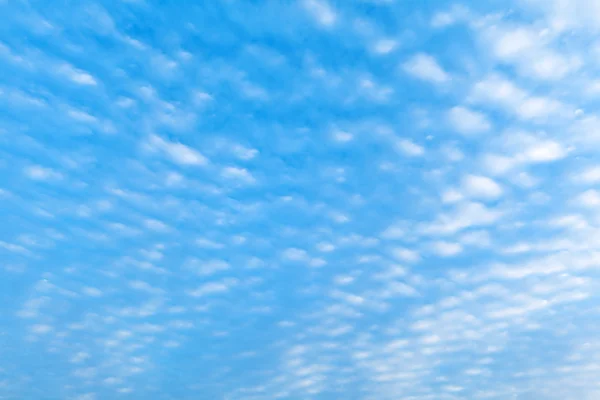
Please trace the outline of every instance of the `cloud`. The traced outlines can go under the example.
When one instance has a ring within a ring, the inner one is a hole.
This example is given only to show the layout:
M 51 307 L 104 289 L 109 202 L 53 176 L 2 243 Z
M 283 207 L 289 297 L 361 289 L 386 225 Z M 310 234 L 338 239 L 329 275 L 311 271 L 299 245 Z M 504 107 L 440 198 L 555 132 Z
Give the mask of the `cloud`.
M 333 139 L 338 142 L 342 143 L 346 143 L 351 141 L 354 139 L 354 135 L 348 132 L 337 130 L 332 134 Z
M 493 55 L 503 62 L 514 64 L 522 74 L 542 80 L 554 80 L 562 78 L 580 67 L 580 60 L 576 57 L 571 56 L 563 51 L 559 52 L 553 49 L 548 31 L 539 29 L 529 26 L 492 25 L 483 29 L 482 33 L 485 46 L 491 46 Z
M 459 203 L 452 213 L 444 213 L 438 216 L 436 220 L 430 223 L 422 224 L 420 229 L 423 234 L 444 235 L 453 234 L 467 228 L 485 226 L 495 223 L 504 214 L 499 210 L 495 209 L 491 209 L 478 202 L 468 202 L 464 203 Z
M 287 260 L 296 262 L 301 261 L 306 261 L 308 258 L 308 254 L 305 250 L 296 248 L 289 248 L 285 250 L 284 250 L 282 254 L 282 257 Z
M 87 296 L 94 297 L 100 297 L 104 294 L 103 293 L 100 289 L 93 287 L 85 287 L 82 289 L 82 293 Z
M 489 131 L 491 128 L 491 124 L 483 113 L 477 112 L 461 106 L 457 106 L 448 111 L 448 119 L 450 123 L 454 128 L 454 129 L 460 133 L 469 135 L 472 134 L 477 134 Z
M 248 170 L 244 168 L 235 167 L 229 166 L 231 167 L 226 167 L 222 170 L 221 174 L 224 178 L 228 180 L 232 180 L 249 184 L 254 183 L 256 180 Z
M 514 84 L 513 82 L 498 74 L 492 74 L 477 82 L 473 85 L 469 99 L 470 101 L 477 104 L 483 104 L 498 107 L 524 120 L 544 120 L 551 116 L 559 116 L 567 114 L 566 106 L 557 100 L 548 97 L 540 96 L 532 96 L 523 89 Z
M 597 190 L 590 189 L 578 195 L 576 199 L 577 203 L 585 207 L 595 208 L 600 206 L 600 194 Z
M 442 241 L 438 241 L 431 244 L 432 251 L 438 255 L 445 257 L 455 256 L 463 251 L 463 247 L 459 243 L 455 243 Z
M 502 187 L 493 180 L 488 177 L 470 174 L 463 177 L 462 182 L 463 191 L 471 197 L 478 199 L 495 199 L 501 196 L 503 193 Z
M 433 57 L 424 53 L 419 53 L 408 59 L 403 65 L 404 71 L 418 79 L 437 84 L 448 82 L 451 77 L 447 74 Z
M 373 46 L 373 51 L 378 54 L 388 54 L 392 52 L 397 48 L 398 44 L 396 40 L 390 39 L 381 39 L 377 41 L 376 41 L 374 45 Z
M 58 180 L 62 179 L 62 174 L 50 168 L 45 167 L 37 165 L 33 165 L 25 168 L 24 172 L 27 177 L 33 180 L 40 181 L 47 181 Z
M 586 184 L 594 184 L 600 182 L 600 166 L 591 166 L 580 172 L 576 175 L 575 180 L 578 182 Z
M 398 247 L 394 247 L 391 252 L 393 257 L 394 257 L 401 261 L 408 262 L 418 262 L 421 258 L 417 251 L 406 248 Z
M 304 7 L 319 24 L 326 27 L 331 27 L 336 23 L 337 17 L 335 11 L 331 8 L 329 4 L 323 0 L 304 0 L 303 3 Z
M 97 86 L 97 81 L 93 76 L 86 72 L 76 68 L 68 64 L 62 64 L 58 69 L 59 73 L 65 75 L 69 79 L 75 83 L 86 86 Z
M 232 286 L 234 286 L 236 282 L 235 280 L 228 279 L 218 282 L 210 282 L 202 285 L 193 290 L 188 291 L 188 294 L 192 297 L 201 297 L 220 294 L 229 292 Z
M 395 143 L 396 149 L 403 154 L 409 156 L 420 156 L 424 155 L 425 151 L 424 147 L 421 146 L 407 139 L 398 139 Z
M 172 161 L 180 165 L 201 166 L 208 164 L 208 159 L 198 151 L 190 147 L 183 144 L 166 140 L 156 135 L 151 135 L 143 146 L 151 152 L 157 152 L 163 155 Z
M 599 54 L 597 1 L 522 0 L 472 7 L 379 0 L 354 2 L 303 0 L 295 2 L 223 2 L 199 11 L 185 2 L 174 5 L 142 2 L 83 4 L 51 12 L 33 2 L 24 8 L 6 1 L 2 9 L 10 26 L 0 37 L 2 69 L 0 139 L 0 201 L 4 215 L 0 252 L 6 290 L 0 297 L 2 349 L 0 391 L 5 398 L 103 398 L 122 397 L 225 398 L 233 400 L 343 398 L 370 399 L 596 399 L 600 352 L 597 299 L 600 232 L 599 118 L 597 114 Z M 54 359 L 52 380 L 38 379 L 40 366 L 21 351 L 26 348 Z M 176 386 L 151 378 L 177 370 Z

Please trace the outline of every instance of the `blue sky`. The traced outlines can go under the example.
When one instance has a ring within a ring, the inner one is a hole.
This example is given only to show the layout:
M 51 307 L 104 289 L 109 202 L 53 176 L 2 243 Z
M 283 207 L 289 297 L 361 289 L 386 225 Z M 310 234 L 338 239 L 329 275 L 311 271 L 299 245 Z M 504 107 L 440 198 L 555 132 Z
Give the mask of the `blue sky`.
M 600 120 L 596 112 L 600 95 L 600 2 L 596 0 L 528 0 L 471 2 L 368 0 L 233 1 L 173 2 L 143 0 L 55 2 L 0 0 L 0 320 L 0 399 L 200 399 L 417 400 L 436 399 L 595 400 L 600 398 L 599 280 L 600 252 Z

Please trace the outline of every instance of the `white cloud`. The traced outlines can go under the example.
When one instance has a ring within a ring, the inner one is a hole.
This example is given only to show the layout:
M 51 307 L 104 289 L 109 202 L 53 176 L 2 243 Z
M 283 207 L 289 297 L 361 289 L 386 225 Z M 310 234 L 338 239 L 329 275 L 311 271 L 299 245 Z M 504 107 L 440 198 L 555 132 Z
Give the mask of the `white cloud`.
M 50 333 L 53 329 L 53 327 L 49 325 L 45 324 L 36 324 L 31 327 L 31 332 L 34 334 L 40 335 L 44 335 Z
M 93 297 L 99 297 L 103 295 L 103 292 L 97 288 L 93 287 L 85 287 L 82 289 L 82 293 L 88 296 Z
M 89 353 L 81 351 L 79 352 L 77 352 L 74 356 L 70 358 L 70 362 L 73 363 L 77 364 L 85 361 L 90 358 L 90 357 Z
M 325 0 L 304 0 L 303 4 L 306 9 L 313 17 L 317 22 L 323 26 L 327 27 L 331 27 L 336 23 L 337 17 L 336 13 Z
M 432 243 L 431 247 L 433 252 L 441 256 L 446 257 L 454 256 L 462 252 L 463 248 L 461 244 L 457 243 L 442 241 L 439 241 Z
M 537 163 L 552 162 L 564 158 L 567 154 L 567 150 L 558 142 L 551 140 L 541 140 L 533 143 L 520 154 L 520 159 L 526 162 Z
M 258 150 L 251 148 L 247 148 L 243 146 L 239 145 L 234 145 L 232 149 L 232 150 L 236 157 L 240 159 L 245 161 L 254 159 L 259 153 Z
M 575 178 L 576 181 L 582 183 L 587 184 L 591 184 L 600 183 L 600 166 L 591 166 L 577 174 Z
M 153 231 L 162 232 L 166 232 L 170 230 L 169 226 L 162 222 L 158 220 L 154 219 L 146 219 L 144 222 L 144 226 L 149 229 Z
M 319 251 L 324 252 L 331 252 L 335 250 L 336 248 L 333 244 L 326 242 L 319 242 L 316 247 Z
M 478 199 L 495 199 L 501 196 L 503 193 L 502 187 L 493 180 L 488 177 L 470 174 L 463 177 L 462 182 L 462 187 L 465 193 L 466 193 L 471 197 Z
M 528 77 L 543 80 L 554 80 L 559 79 L 576 70 L 581 64 L 577 57 L 570 56 L 564 49 L 559 52 L 553 49 L 552 36 L 547 30 L 528 25 L 514 25 L 498 23 L 494 24 L 486 24 L 480 35 L 486 48 L 490 48 L 492 53 L 499 61 L 516 66 L 518 72 Z
M 431 20 L 431 24 L 433 28 L 444 28 L 453 25 L 466 19 L 469 17 L 469 10 L 463 6 L 457 5 L 453 5 L 448 11 L 444 11 L 435 13 Z
M 520 104 L 516 110 L 517 114 L 524 119 L 531 119 L 546 118 L 552 115 L 556 114 L 560 115 L 563 111 L 563 106 L 559 101 L 544 97 L 528 97 Z
M 491 239 L 490 235 L 487 231 L 481 230 L 477 230 L 479 231 L 474 231 L 468 232 L 460 236 L 459 242 L 465 246 L 469 246 L 482 247 L 480 248 L 491 246 Z
M 452 108 L 448 113 L 448 119 L 451 125 L 460 133 L 468 135 L 482 133 L 491 130 L 491 125 L 487 118 L 484 114 L 465 107 L 458 106 Z
M 222 260 L 211 260 L 207 261 L 197 261 L 195 269 L 196 269 L 198 274 L 206 276 L 216 274 L 216 273 L 228 270 L 230 267 L 229 263 Z
M 395 143 L 396 149 L 402 153 L 408 156 L 421 156 L 425 154 L 425 149 L 421 146 L 407 139 L 398 139 Z
M 551 116 L 556 117 L 560 117 L 567 114 L 567 107 L 560 102 L 551 98 L 539 96 L 532 96 L 524 90 L 516 85 L 505 77 L 498 74 L 492 74 L 475 83 L 468 98 L 470 102 L 498 107 L 524 120 L 545 120 Z
M 290 261 L 295 261 L 295 262 L 308 260 L 308 254 L 305 250 L 296 248 L 289 248 L 285 250 L 284 250 L 282 254 L 282 257 Z
M 395 50 L 397 46 L 397 41 L 396 41 L 392 39 L 381 39 L 376 42 L 375 43 L 373 47 L 373 51 L 378 54 L 388 54 Z
M 236 167 L 229 166 L 222 169 L 221 174 L 222 177 L 229 180 L 232 180 L 249 184 L 254 183 L 256 180 L 248 170 L 244 168 Z
M 398 247 L 394 247 L 391 251 L 392 256 L 401 261 L 410 262 L 418 262 L 421 258 L 417 251 L 406 248 Z
M 342 286 L 351 284 L 355 279 L 354 277 L 346 275 L 339 275 L 334 277 L 334 282 L 336 285 L 340 285 Z
M 333 132 L 332 136 L 335 141 L 342 143 L 344 143 L 352 141 L 354 137 L 351 133 L 343 131 L 337 130 Z
M 445 191 L 442 194 L 441 198 L 443 203 L 456 203 L 463 200 L 465 198 L 463 194 L 459 191 L 455 189 L 449 189 Z
M 220 282 L 211 282 L 204 284 L 200 286 L 194 290 L 188 292 L 189 295 L 193 297 L 202 297 L 210 295 L 225 293 L 229 291 L 237 282 L 237 281 L 231 279 L 227 279 Z
M 600 193 L 596 190 L 590 189 L 580 194 L 576 199 L 577 203 L 583 206 L 593 208 L 597 208 L 600 204 Z
M 224 244 L 204 238 L 200 238 L 195 241 L 196 245 L 202 248 L 211 249 L 221 249 L 225 247 Z
M 59 67 L 58 71 L 74 82 L 81 85 L 86 85 L 93 86 L 97 85 L 97 81 L 93 76 L 86 72 L 76 68 L 68 64 L 64 64 Z
M 384 239 L 392 240 L 396 240 L 404 238 L 406 236 L 407 232 L 403 227 L 396 224 L 394 224 L 385 229 L 380 236 Z
M 61 174 L 50 168 L 44 167 L 37 165 L 33 165 L 25 168 L 24 172 L 30 179 L 35 180 L 41 181 L 56 180 L 62 179 L 62 174 Z
M 403 64 L 404 71 L 413 76 L 419 79 L 438 84 L 446 82 L 450 80 L 450 76 L 446 73 L 433 57 L 427 54 L 421 53 L 415 55 Z
M 439 215 L 435 221 L 421 225 L 420 230 L 423 234 L 432 235 L 444 235 L 453 234 L 466 228 L 471 227 L 483 226 L 492 224 L 499 220 L 503 213 L 499 210 L 487 208 L 485 205 L 477 202 L 468 202 L 464 203 L 459 203 L 452 213 L 446 213 Z
M 174 162 L 181 165 L 196 165 L 200 166 L 208 164 L 208 159 L 196 150 L 181 143 L 173 142 L 168 141 L 156 135 L 151 135 L 145 144 L 145 147 L 149 150 L 155 152 L 160 152 Z
M 600 3 L 596 0 L 573 0 L 569 1 L 559 0 L 520 0 L 521 5 L 528 6 L 535 10 L 540 11 L 544 14 L 547 20 L 546 22 L 555 32 L 559 33 L 566 32 L 569 28 L 576 31 L 590 29 L 593 31 L 597 30 L 600 25 Z

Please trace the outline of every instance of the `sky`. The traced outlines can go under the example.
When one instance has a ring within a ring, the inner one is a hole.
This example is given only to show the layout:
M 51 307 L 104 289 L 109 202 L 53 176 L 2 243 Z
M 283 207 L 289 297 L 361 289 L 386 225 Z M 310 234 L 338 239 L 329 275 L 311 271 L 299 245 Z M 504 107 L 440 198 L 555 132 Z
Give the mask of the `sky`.
M 155 0 L 73 1 L 0 0 L 0 50 L 0 400 L 206 399 L 239 400 L 287 399 L 296 400 L 597 400 L 600 396 L 600 101 L 600 0 L 498 0 L 454 2 L 435 0 L 329 0 L 168 2 Z

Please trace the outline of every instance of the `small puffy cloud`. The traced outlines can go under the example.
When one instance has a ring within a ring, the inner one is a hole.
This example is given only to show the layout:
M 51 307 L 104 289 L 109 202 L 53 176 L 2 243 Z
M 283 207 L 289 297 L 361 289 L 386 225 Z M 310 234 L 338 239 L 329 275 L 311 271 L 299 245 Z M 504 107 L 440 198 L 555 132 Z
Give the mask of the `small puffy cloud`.
M 33 180 L 42 181 L 46 181 L 57 180 L 62 179 L 62 174 L 50 168 L 39 166 L 41 165 L 35 165 L 27 167 L 23 170 L 26 176 Z
M 587 168 L 576 174 L 575 179 L 577 182 L 587 184 L 593 184 L 600 183 L 600 166 L 592 166 Z
M 322 252 L 331 252 L 335 250 L 336 248 L 333 244 L 326 242 L 321 242 L 316 245 L 317 250 L 318 250 Z
M 34 334 L 40 335 L 44 335 L 50 333 L 53 329 L 53 327 L 49 325 L 45 324 L 36 324 L 31 327 L 30 331 Z
M 469 101 L 479 104 L 483 104 L 500 108 L 513 115 L 525 120 L 543 121 L 552 116 L 560 116 L 568 114 L 567 107 L 559 101 L 548 97 L 538 96 L 533 96 L 504 76 L 497 74 L 492 74 L 475 83 L 472 88 L 469 97 Z
M 418 79 L 438 84 L 446 82 L 450 80 L 450 76 L 443 70 L 434 57 L 424 53 L 420 53 L 415 55 L 403 64 L 404 71 L 409 74 Z
M 496 26 L 488 33 L 491 37 L 493 34 L 493 51 L 496 56 L 505 59 L 511 59 L 515 57 L 519 57 L 536 47 L 541 38 L 539 33 L 527 27 L 517 27 L 513 29 L 500 29 Z
M 498 154 L 484 154 L 481 158 L 481 162 L 484 169 L 489 173 L 493 175 L 503 175 L 517 167 L 520 163 L 516 158 L 504 155 Z
M 258 150 L 252 148 L 248 148 L 241 145 L 234 145 L 232 148 L 232 152 L 238 159 L 246 161 L 254 159 L 259 153 Z
M 470 109 L 465 107 L 457 106 L 448 111 L 448 120 L 453 128 L 460 133 L 468 135 L 473 134 L 477 134 L 489 131 L 491 129 L 491 125 L 485 114 Z
M 407 248 L 400 247 L 396 247 L 391 250 L 392 256 L 397 259 L 401 261 L 408 262 L 418 262 L 421 258 L 418 252 Z
M 346 143 L 352 141 L 354 137 L 351 133 L 345 131 L 337 130 L 332 133 L 332 138 L 337 142 L 342 143 Z
M 492 179 L 484 176 L 470 174 L 463 177 L 462 184 L 463 191 L 471 197 L 479 199 L 495 199 L 501 196 L 503 192 L 502 187 Z
M 339 275 L 334 277 L 334 283 L 337 285 L 343 286 L 348 285 L 354 282 L 355 278 L 353 276 L 345 275 Z
M 158 220 L 154 219 L 146 219 L 144 222 L 145 227 L 153 231 L 162 232 L 166 232 L 170 230 L 169 226 L 162 222 Z
M 297 248 L 288 248 L 282 252 L 282 257 L 287 260 L 296 262 L 309 260 L 308 259 L 308 254 L 305 250 Z
M 487 231 L 483 230 L 474 230 L 476 231 L 471 231 L 461 235 L 459 240 L 462 245 L 466 246 L 483 247 L 487 247 L 491 245 L 491 236 Z
M 99 297 L 103 295 L 103 293 L 100 289 L 93 287 L 91 287 L 87 286 L 89 287 L 85 287 L 82 289 L 82 293 L 87 296 L 94 297 Z
M 393 240 L 397 240 L 405 238 L 407 234 L 407 232 L 405 228 L 396 224 L 394 224 L 385 229 L 381 234 L 382 239 Z
M 504 107 L 509 109 L 513 109 L 515 105 L 521 104 L 528 95 L 524 90 L 517 86 L 510 80 L 498 74 L 492 74 L 477 82 L 472 86 L 470 97 L 471 101 L 482 103 L 487 103 Z
M 78 352 L 69 359 L 71 360 L 69 360 L 71 363 L 78 364 L 83 362 L 90 358 L 90 355 L 86 352 L 81 351 L 79 352 Z
M 453 25 L 462 21 L 469 17 L 469 10 L 463 6 L 457 5 L 453 5 L 449 10 L 445 11 L 441 11 L 434 14 L 431 20 L 431 27 L 440 29 Z
M 461 201 L 465 198 L 464 194 L 459 191 L 455 189 L 449 189 L 445 191 L 444 191 L 441 196 L 442 202 L 447 204 L 454 203 Z
M 195 241 L 195 242 L 198 247 L 209 249 L 220 249 L 224 248 L 224 244 L 204 238 L 200 238 Z
M 304 7 L 319 24 L 326 27 L 331 27 L 336 23 L 337 17 L 336 13 L 332 7 L 324 0 L 304 0 L 303 3 Z
M 248 170 L 244 168 L 230 166 L 222 169 L 221 174 L 222 177 L 228 180 L 231 180 L 248 184 L 254 183 L 256 180 Z
M 230 267 L 229 263 L 222 260 L 209 260 L 207 261 L 197 261 L 195 269 L 196 269 L 198 274 L 206 276 L 211 275 L 228 270 Z
M 537 163 L 542 163 L 555 161 L 564 158 L 567 154 L 565 147 L 558 142 L 551 140 L 540 140 L 529 145 L 520 155 L 520 159 L 526 162 Z
M 396 49 L 397 45 L 397 41 L 396 41 L 392 39 L 381 39 L 377 41 L 376 41 L 374 45 L 373 46 L 373 51 L 378 54 L 386 54 L 390 53 Z
M 208 164 L 208 159 L 195 149 L 180 143 L 166 140 L 156 135 L 151 135 L 144 145 L 149 151 L 161 153 L 175 163 L 182 165 L 200 166 Z
M 593 208 L 597 208 L 600 204 L 600 193 L 596 190 L 590 189 L 580 194 L 576 199 L 577 203 L 585 207 Z
M 421 224 L 419 231 L 423 234 L 428 235 L 449 235 L 471 227 L 479 227 L 492 224 L 499 220 L 504 213 L 496 209 L 487 208 L 484 204 L 474 201 L 467 202 L 459 203 L 453 211 L 454 212 L 440 214 L 435 221 L 428 223 Z
M 67 64 L 62 64 L 58 69 L 59 73 L 62 74 L 74 82 L 80 85 L 84 85 L 93 86 L 97 85 L 97 81 L 93 76 L 86 72 L 82 70 L 76 68 L 71 65 Z
M 526 76 L 542 80 L 554 80 L 562 78 L 579 67 L 581 63 L 577 57 L 570 56 L 563 51 L 559 52 L 553 49 L 549 39 L 548 32 L 528 25 L 515 26 L 496 24 L 483 30 L 482 39 L 486 48 L 491 48 L 492 55 L 502 62 L 515 65 L 518 71 Z
M 555 114 L 561 114 L 563 107 L 561 103 L 553 99 L 545 97 L 529 97 L 520 104 L 516 110 L 518 115 L 524 119 L 531 119 L 546 118 Z
M 461 244 L 457 243 L 442 241 L 439 241 L 432 243 L 431 247 L 432 251 L 438 255 L 445 257 L 455 256 L 463 251 L 463 248 Z
M 421 146 L 408 139 L 398 139 L 395 143 L 395 148 L 400 152 L 405 155 L 410 156 L 421 156 L 425 154 L 425 149 Z
M 193 290 L 189 291 L 188 294 L 192 297 L 202 297 L 212 295 L 226 293 L 238 282 L 234 279 L 226 279 L 219 282 L 212 282 L 206 283 Z

